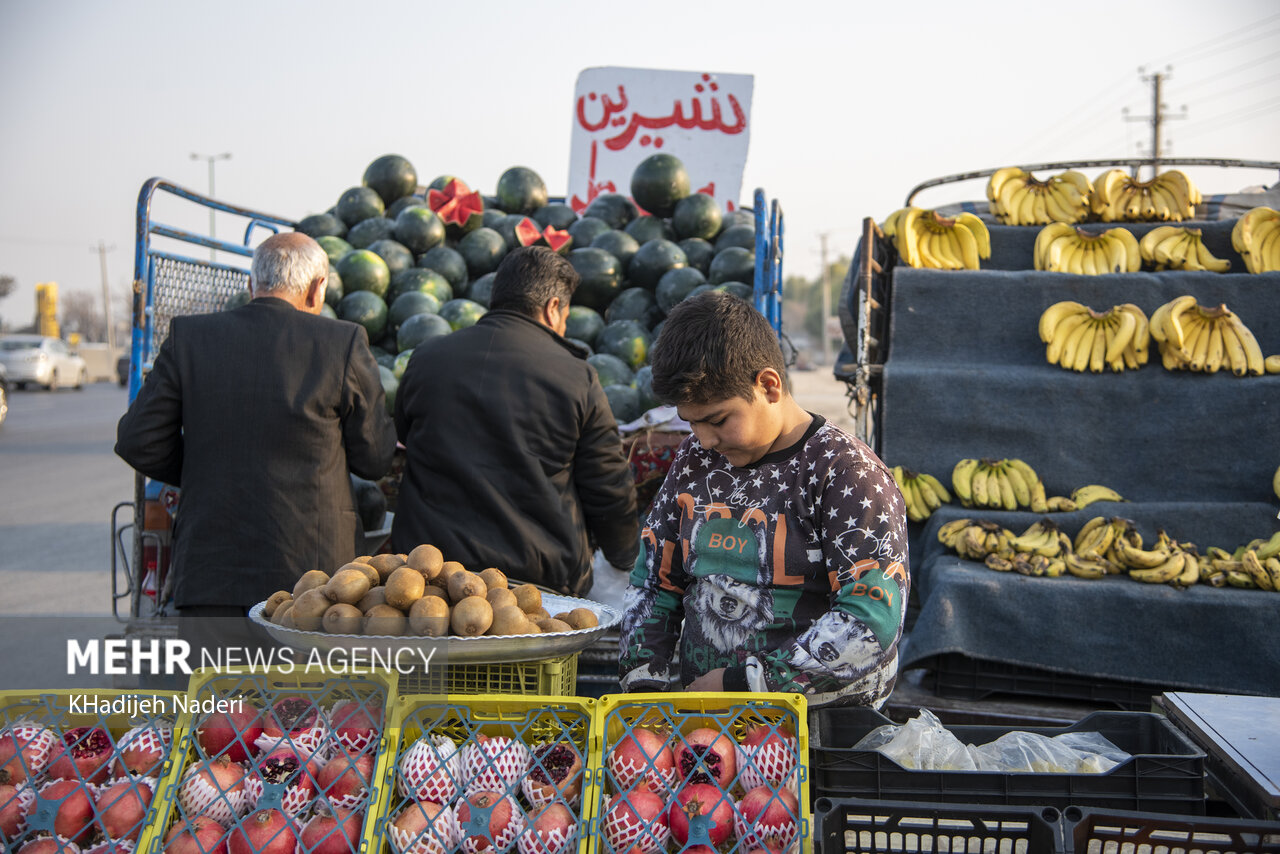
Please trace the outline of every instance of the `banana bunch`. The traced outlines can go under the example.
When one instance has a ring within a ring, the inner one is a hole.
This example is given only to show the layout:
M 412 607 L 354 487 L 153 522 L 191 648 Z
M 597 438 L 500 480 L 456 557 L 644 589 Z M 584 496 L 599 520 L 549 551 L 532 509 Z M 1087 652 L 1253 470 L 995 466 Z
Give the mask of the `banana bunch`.
M 993 173 L 986 188 L 990 211 L 1004 225 L 1041 225 L 1054 222 L 1071 223 L 1083 221 L 1090 211 L 1090 199 L 1093 189 L 1087 177 L 1076 171 L 1067 171 L 1041 181 L 1028 172 L 1018 167 L 1005 167 Z
M 1230 553 L 1220 548 L 1212 547 L 1207 550 L 1208 571 L 1202 567 L 1201 573 L 1205 580 L 1215 586 L 1229 585 L 1240 588 L 1280 592 L 1280 532 L 1276 532 L 1269 540 L 1256 539 Z
M 913 267 L 950 270 L 979 270 L 981 259 L 990 258 L 991 250 L 989 232 L 982 220 L 972 213 L 964 212 L 953 218 L 941 217 L 936 211 L 907 206 L 890 215 L 881 228 L 885 236 L 892 239 L 899 255 L 904 262 Z
M 1267 207 L 1256 207 L 1238 218 L 1232 232 L 1233 247 L 1242 257 L 1249 273 L 1258 273 L 1280 271 L 1280 212 Z
M 1123 518 L 1098 516 L 1092 519 L 1083 526 L 1074 539 L 1072 559 L 1068 563 L 1068 570 L 1078 577 L 1093 578 L 1126 573 L 1133 580 L 1148 583 L 1169 583 L 1181 588 L 1188 587 L 1202 580 L 1202 562 L 1194 545 L 1173 540 L 1162 530 L 1158 532 L 1157 541 L 1151 549 L 1144 549 L 1143 538 L 1131 521 Z
M 1159 271 L 1166 270 L 1210 271 L 1224 273 L 1230 269 L 1231 261 L 1215 258 L 1203 243 L 1202 230 L 1175 226 L 1160 226 L 1147 233 L 1138 243 L 1142 260 Z
M 1012 555 L 1013 551 L 1009 544 L 1015 537 L 1014 533 L 993 522 L 984 520 L 957 519 L 940 526 L 937 535 L 939 542 L 966 559 L 982 561 L 989 555 Z
M 1213 309 L 1200 306 L 1194 296 L 1183 295 L 1159 307 L 1150 318 L 1150 334 L 1157 342 L 1165 369 L 1214 373 L 1226 366 L 1235 376 L 1262 375 L 1266 370 L 1265 360 L 1253 334 L 1224 303 Z
M 1149 329 L 1148 319 L 1139 307 L 1130 303 L 1115 306 L 1105 312 L 1098 312 L 1080 303 L 1068 300 L 1056 303 L 1045 310 L 1039 320 L 1038 329 L 1041 340 L 1046 343 L 1046 358 L 1050 364 L 1057 364 L 1066 369 L 1082 372 L 1087 368 L 1093 372 L 1102 372 L 1108 365 L 1115 373 L 1127 369 L 1136 369 L 1148 361 Z
M 982 561 L 989 569 L 1003 572 L 1014 571 L 1024 575 L 1056 577 L 1068 572 L 1064 557 L 1071 551 L 1072 541 L 1053 521 L 1045 519 L 1035 522 L 1021 534 L 1017 535 L 993 522 L 985 520 L 958 519 L 939 527 L 938 540 L 966 559 Z
M 1090 208 L 1094 217 L 1104 222 L 1126 221 L 1131 222 L 1148 222 L 1153 221 L 1176 222 L 1192 219 L 1195 206 L 1202 203 L 1201 195 L 1187 175 L 1179 170 L 1171 170 L 1161 173 L 1151 180 L 1142 182 L 1120 169 L 1112 169 L 1102 174 L 1094 183 L 1094 190 L 1090 198 Z
M 1044 227 L 1037 236 L 1033 253 L 1034 270 L 1089 275 L 1101 275 L 1111 273 L 1136 272 L 1141 269 L 1141 254 L 1138 241 L 1126 228 L 1115 227 L 1100 233 L 1093 233 L 1066 223 L 1054 222 Z
M 925 520 L 944 503 L 950 503 L 951 495 L 935 476 L 925 473 L 918 473 L 900 466 L 893 466 L 892 473 L 906 505 L 908 520 L 917 522 Z
M 1037 513 L 1064 507 L 1056 506 L 1067 499 L 1046 498 L 1045 487 L 1033 468 L 1020 459 L 975 459 L 967 458 L 959 461 L 953 469 L 952 476 L 953 490 L 963 506 L 1010 510 L 1026 507 Z

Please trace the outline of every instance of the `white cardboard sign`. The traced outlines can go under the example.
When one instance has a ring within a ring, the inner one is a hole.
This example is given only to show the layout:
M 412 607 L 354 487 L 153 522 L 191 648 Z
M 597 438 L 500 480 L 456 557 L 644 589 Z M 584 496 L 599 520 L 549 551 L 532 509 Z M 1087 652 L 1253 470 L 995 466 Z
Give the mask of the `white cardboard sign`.
M 671 153 L 683 162 L 690 177 L 692 191 L 708 193 L 730 211 L 740 204 L 742 177 L 748 149 L 753 76 L 599 66 L 581 71 L 576 82 L 570 153 L 569 184 L 565 199 L 580 214 L 597 195 L 615 192 L 630 196 L 630 177 L 636 165 L 655 152 Z

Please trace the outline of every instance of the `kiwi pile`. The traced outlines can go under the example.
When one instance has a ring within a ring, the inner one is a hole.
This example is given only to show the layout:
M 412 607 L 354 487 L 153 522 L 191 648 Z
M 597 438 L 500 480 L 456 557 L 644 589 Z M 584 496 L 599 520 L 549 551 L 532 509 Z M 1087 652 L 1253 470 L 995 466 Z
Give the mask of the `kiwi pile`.
M 543 607 L 541 591 L 533 584 L 510 585 L 505 574 L 494 566 L 472 573 L 457 561 L 445 561 L 439 548 L 426 543 L 405 554 L 383 554 L 359 557 L 330 574 L 316 569 L 305 573 L 290 591 L 278 590 L 266 600 L 262 614 L 278 625 L 299 630 L 358 635 L 442 637 L 468 637 L 536 634 L 593 628 L 599 624 L 595 612 L 583 607 L 552 615 Z

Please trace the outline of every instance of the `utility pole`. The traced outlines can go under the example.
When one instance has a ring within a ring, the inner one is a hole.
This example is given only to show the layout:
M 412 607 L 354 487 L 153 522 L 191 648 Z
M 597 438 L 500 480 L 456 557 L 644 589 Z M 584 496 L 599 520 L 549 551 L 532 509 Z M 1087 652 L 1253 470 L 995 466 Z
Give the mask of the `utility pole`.
M 1125 116 L 1126 121 L 1140 121 L 1149 122 L 1151 130 L 1151 141 L 1148 153 L 1153 178 L 1158 174 L 1164 149 L 1162 142 L 1163 123 L 1169 119 L 1186 119 L 1186 107 L 1183 105 L 1181 114 L 1168 115 L 1167 106 L 1163 101 L 1163 83 L 1170 75 L 1172 67 L 1167 65 L 1164 71 L 1145 76 L 1143 68 L 1138 69 L 1139 73 L 1144 75 L 1142 79 L 1152 86 L 1152 101 L 1151 114 L 1147 116 Z
M 100 239 L 96 247 L 90 247 L 91 252 L 95 251 L 99 254 L 100 262 L 102 291 L 104 303 L 104 312 L 106 327 L 107 342 L 110 354 L 114 357 L 116 345 L 114 321 L 109 289 L 106 259 L 107 252 L 114 251 L 115 245 L 108 246 Z
M 193 160 L 206 160 L 208 164 L 208 195 L 210 199 L 215 198 L 214 177 L 215 173 L 214 168 L 216 161 L 231 159 L 231 153 L 223 153 L 212 155 L 208 155 L 196 153 L 191 153 L 189 157 Z M 210 239 L 215 237 L 215 210 L 210 207 Z M 216 260 L 216 249 L 211 248 L 211 262 Z
M 833 365 L 832 357 L 831 338 L 828 331 L 828 319 L 831 314 L 830 268 L 827 259 L 828 233 L 824 232 L 819 235 L 820 241 L 822 305 L 821 334 L 824 367 Z

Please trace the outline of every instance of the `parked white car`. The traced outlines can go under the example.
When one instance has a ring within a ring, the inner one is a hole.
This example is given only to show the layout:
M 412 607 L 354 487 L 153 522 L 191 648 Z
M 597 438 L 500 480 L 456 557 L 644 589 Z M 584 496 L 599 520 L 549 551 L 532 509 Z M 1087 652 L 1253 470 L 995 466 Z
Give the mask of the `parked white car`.
M 0 338 L 0 362 L 5 366 L 10 384 L 22 390 L 29 383 L 40 385 L 51 391 L 62 385 L 70 385 L 78 390 L 86 383 L 88 374 L 85 361 L 79 356 L 71 353 L 63 341 L 54 337 L 29 334 L 16 334 Z

